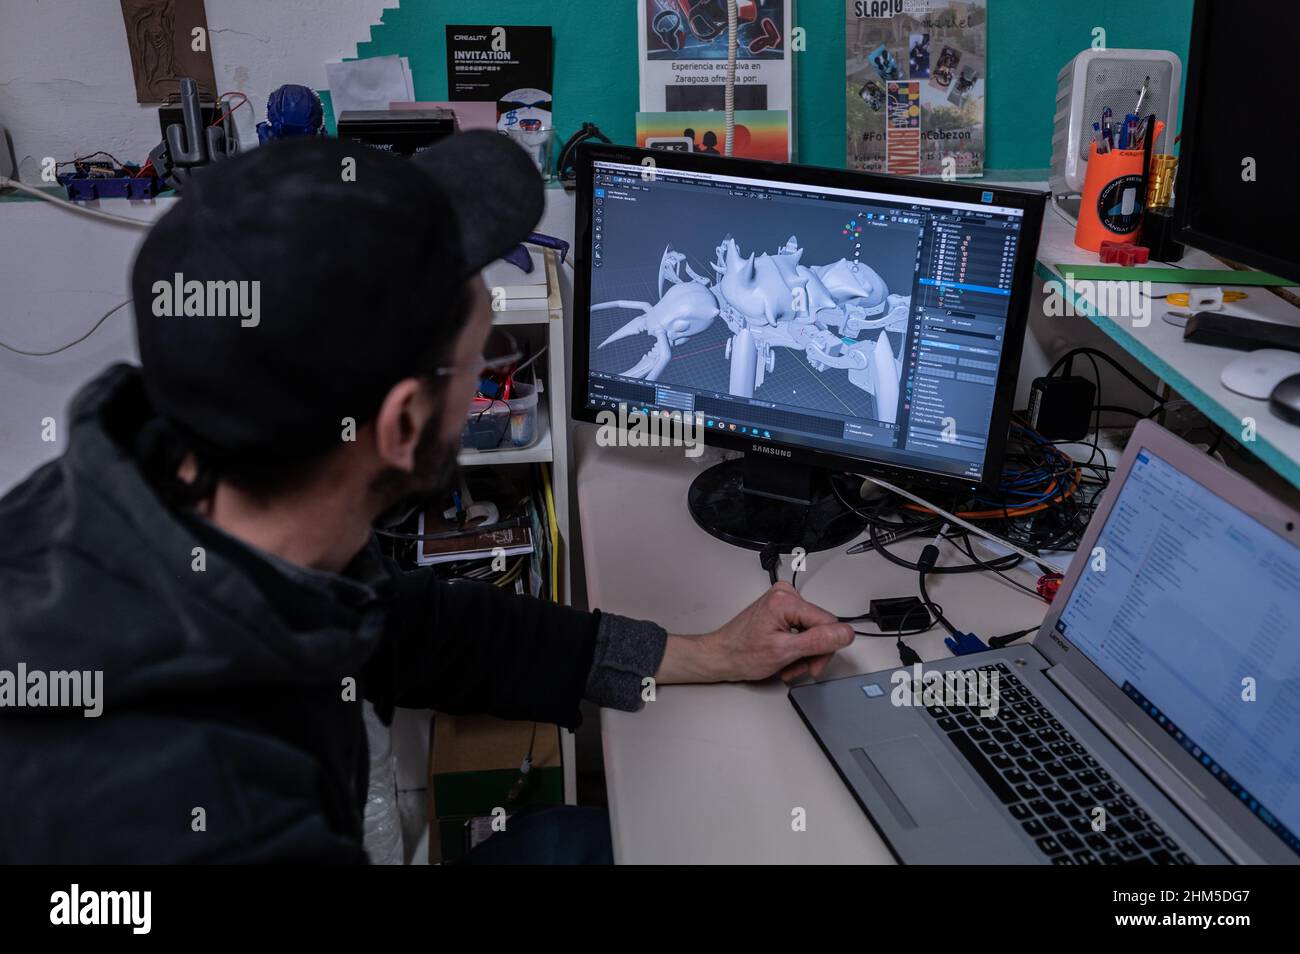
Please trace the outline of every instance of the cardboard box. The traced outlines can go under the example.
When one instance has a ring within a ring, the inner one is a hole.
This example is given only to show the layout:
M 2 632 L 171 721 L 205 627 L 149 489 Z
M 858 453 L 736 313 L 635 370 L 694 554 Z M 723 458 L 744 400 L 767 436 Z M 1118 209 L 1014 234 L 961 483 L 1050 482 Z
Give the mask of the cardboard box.
M 537 723 L 533 752 L 533 765 L 526 784 L 513 802 L 508 797 L 520 778 L 520 767 L 533 739 L 534 723 L 509 721 L 486 716 L 455 716 L 438 713 L 432 719 L 430 750 L 429 817 L 430 824 L 429 863 L 455 862 L 467 851 L 471 828 L 481 832 L 488 830 L 495 809 L 504 809 L 507 817 L 521 808 L 563 804 L 563 780 L 559 728 L 555 725 Z

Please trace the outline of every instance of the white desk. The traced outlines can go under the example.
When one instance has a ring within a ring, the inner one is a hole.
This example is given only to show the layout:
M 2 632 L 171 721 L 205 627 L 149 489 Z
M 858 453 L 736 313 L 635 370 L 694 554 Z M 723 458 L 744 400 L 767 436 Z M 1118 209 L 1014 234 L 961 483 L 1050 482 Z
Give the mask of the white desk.
M 657 699 L 636 713 L 601 710 L 602 736 L 615 856 L 620 863 L 890 863 L 891 855 L 789 703 L 783 683 L 776 680 L 763 684 L 658 687 Z M 687 489 L 695 474 L 721 457 L 714 448 L 691 460 L 678 448 L 599 448 L 592 425 L 574 425 L 577 491 L 589 603 L 592 607 L 656 621 L 674 633 L 700 633 L 716 628 L 765 591 L 769 582 L 756 553 L 724 544 L 697 527 L 686 508 Z M 916 595 L 917 575 L 872 554 L 845 556 L 841 549 L 810 555 L 796 583 L 806 598 L 841 616 L 864 612 L 870 598 Z M 934 576 L 928 589 L 958 626 L 988 637 L 1037 625 L 1046 606 L 989 573 Z M 899 666 L 894 639 L 860 638 L 832 661 L 823 679 Z M 906 639 L 926 661 L 948 657 L 940 630 Z M 898 544 L 899 554 L 915 559 L 924 540 Z M 792 830 L 793 809 L 806 811 L 806 832 Z M 950 547 L 945 547 L 939 562 L 967 562 Z

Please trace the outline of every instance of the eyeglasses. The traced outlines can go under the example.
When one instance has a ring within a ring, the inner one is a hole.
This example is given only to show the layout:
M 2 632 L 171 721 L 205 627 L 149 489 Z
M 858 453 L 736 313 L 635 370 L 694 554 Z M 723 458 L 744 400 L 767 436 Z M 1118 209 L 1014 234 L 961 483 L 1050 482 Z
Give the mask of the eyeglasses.
M 432 374 L 436 376 L 447 376 L 469 371 L 477 371 L 482 377 L 485 373 L 500 371 L 519 363 L 522 353 L 513 337 L 501 327 L 493 326 L 480 357 L 473 362 L 462 366 L 446 366 L 433 369 Z

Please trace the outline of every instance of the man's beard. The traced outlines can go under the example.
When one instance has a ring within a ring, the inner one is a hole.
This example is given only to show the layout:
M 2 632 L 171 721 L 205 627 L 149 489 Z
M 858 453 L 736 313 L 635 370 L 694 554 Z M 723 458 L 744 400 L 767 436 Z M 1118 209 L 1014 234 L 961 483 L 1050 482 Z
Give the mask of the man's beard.
M 382 526 L 391 523 L 387 518 L 400 516 L 411 511 L 423 498 L 454 487 L 459 483 L 459 471 L 458 456 L 460 449 L 459 435 L 452 441 L 440 441 L 438 415 L 433 415 L 425 424 L 416 444 L 412 472 L 407 472 L 390 469 L 376 479 L 373 489 L 382 502 L 382 514 L 376 522 Z
M 414 467 L 411 475 L 412 487 L 407 493 L 429 493 L 452 488 L 458 481 L 459 470 L 458 457 L 461 448 L 459 433 L 454 440 L 442 441 L 438 435 L 438 422 L 431 418 L 426 424 L 417 444 L 414 454 Z

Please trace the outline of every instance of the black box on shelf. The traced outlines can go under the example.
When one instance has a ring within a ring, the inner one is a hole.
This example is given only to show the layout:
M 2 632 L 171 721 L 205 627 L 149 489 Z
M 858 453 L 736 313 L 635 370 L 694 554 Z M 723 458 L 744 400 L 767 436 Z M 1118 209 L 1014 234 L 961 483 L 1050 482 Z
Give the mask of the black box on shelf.
M 351 139 L 371 147 L 407 156 L 415 155 L 457 130 L 455 114 L 447 108 L 426 109 L 346 110 L 338 117 L 337 134 L 339 139 Z

